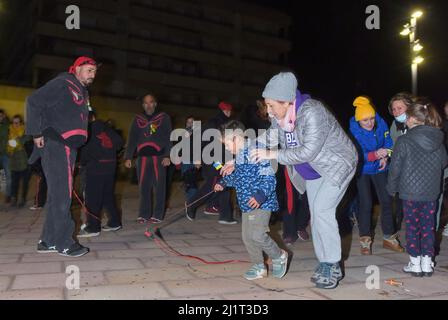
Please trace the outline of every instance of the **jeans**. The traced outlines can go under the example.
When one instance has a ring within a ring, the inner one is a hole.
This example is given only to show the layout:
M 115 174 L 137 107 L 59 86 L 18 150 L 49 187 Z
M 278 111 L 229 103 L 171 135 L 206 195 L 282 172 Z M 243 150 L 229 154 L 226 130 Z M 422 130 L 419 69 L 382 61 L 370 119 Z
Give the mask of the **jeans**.
M 371 181 L 373 184 L 381 206 L 381 222 L 383 234 L 385 239 L 395 234 L 395 225 L 392 214 L 392 197 L 386 192 L 387 176 L 387 172 L 383 172 L 373 175 L 362 175 L 357 179 L 357 183 L 359 199 L 359 213 L 358 220 L 360 237 L 367 236 L 371 236 L 372 204 Z

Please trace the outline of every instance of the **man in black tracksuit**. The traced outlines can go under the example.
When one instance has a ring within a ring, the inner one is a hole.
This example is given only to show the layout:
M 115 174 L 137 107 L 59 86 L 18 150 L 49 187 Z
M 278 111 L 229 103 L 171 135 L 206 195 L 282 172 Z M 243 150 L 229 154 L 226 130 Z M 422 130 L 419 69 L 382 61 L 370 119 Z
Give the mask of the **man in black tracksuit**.
M 40 156 L 48 185 L 47 208 L 47 214 L 37 251 L 41 253 L 57 252 L 61 255 L 73 257 L 81 256 L 89 252 L 88 248 L 82 246 L 73 239 L 75 225 L 70 212 L 73 184 L 73 172 L 78 148 L 87 142 L 88 111 L 89 97 L 87 88 L 93 81 L 96 75 L 97 65 L 93 59 L 86 57 L 79 57 L 67 73 L 63 73 L 36 91 L 27 99 L 26 110 L 26 134 L 33 135 L 35 146 L 29 162 L 34 163 Z
M 230 192 L 227 188 L 223 192 L 213 193 L 206 197 L 205 196 L 213 190 L 214 186 L 220 178 L 220 170 L 214 167 L 213 164 L 205 164 L 202 168 L 202 174 L 205 181 L 204 183 L 196 193 L 186 204 L 186 217 L 191 221 L 195 220 L 196 210 L 201 204 L 209 200 L 209 206 L 213 207 L 216 206 L 219 208 L 219 224 L 236 224 L 237 222 L 233 217 L 232 208 L 230 202 Z M 230 120 L 232 109 L 232 105 L 222 102 L 219 105 L 220 110 L 218 114 L 207 122 L 203 128 L 203 132 L 209 129 L 215 129 L 220 130 L 222 126 Z M 224 159 L 218 157 L 218 155 L 213 154 L 214 159 L 215 163 L 224 163 Z M 222 157 L 224 158 L 226 151 L 222 144 Z M 204 143 L 202 144 L 206 145 L 209 143 Z
M 81 155 L 80 159 L 81 165 L 85 167 L 85 206 L 88 211 L 85 226 L 81 230 L 77 237 L 89 237 L 98 236 L 101 230 L 106 231 L 116 231 L 122 228 L 121 221 L 116 205 L 114 193 L 115 178 L 117 162 L 117 152 L 123 147 L 123 139 L 111 128 L 101 121 L 96 119 L 95 113 L 91 112 L 90 117 L 91 118 L 88 143 L 80 149 Z M 108 223 L 101 229 L 101 210 L 104 206 L 108 214 Z
M 165 112 L 156 112 L 157 102 L 155 96 L 151 94 L 147 94 L 142 101 L 144 112 L 135 116 L 130 128 L 125 155 L 125 167 L 130 168 L 133 166 L 131 160 L 136 152 L 137 156 L 137 171 L 140 194 L 140 201 L 138 222 L 143 223 L 148 221 L 152 223 L 161 223 L 164 217 L 166 194 L 166 180 L 167 168 L 170 164 L 170 155 L 171 145 L 170 136 L 172 128 L 169 116 Z M 152 190 L 155 190 L 155 209 L 152 208 Z

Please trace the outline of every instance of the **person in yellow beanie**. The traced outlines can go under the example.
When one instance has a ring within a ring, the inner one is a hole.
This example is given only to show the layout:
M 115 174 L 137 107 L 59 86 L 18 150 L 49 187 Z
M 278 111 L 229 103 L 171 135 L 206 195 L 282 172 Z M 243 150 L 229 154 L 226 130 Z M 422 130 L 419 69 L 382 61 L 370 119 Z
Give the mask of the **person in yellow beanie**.
M 386 122 L 378 115 L 370 99 L 364 96 L 360 96 L 354 100 L 353 105 L 355 108 L 355 115 L 350 121 L 350 130 L 358 145 L 358 149 L 359 157 L 362 162 L 362 171 L 357 178 L 357 184 L 359 205 L 358 220 L 358 227 L 360 235 L 361 254 L 366 255 L 371 255 L 372 245 L 372 232 L 371 228 L 372 210 L 372 201 L 371 184 L 373 184 L 381 205 L 381 222 L 383 234 L 383 247 L 398 252 L 404 251 L 397 239 L 397 232 L 392 213 L 392 197 L 386 192 L 388 161 L 389 155 L 393 145 Z
M 355 121 L 359 121 L 370 118 L 374 118 L 376 113 L 375 110 L 370 101 L 367 97 L 361 96 L 359 97 L 358 97 L 354 100 L 353 105 L 356 108 L 355 113 Z

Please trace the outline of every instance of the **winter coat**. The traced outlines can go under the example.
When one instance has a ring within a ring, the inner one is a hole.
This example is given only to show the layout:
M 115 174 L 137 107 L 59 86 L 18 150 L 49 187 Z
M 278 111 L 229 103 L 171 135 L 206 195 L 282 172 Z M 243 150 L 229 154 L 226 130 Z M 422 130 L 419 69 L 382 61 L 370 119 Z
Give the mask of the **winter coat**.
M 360 161 L 362 161 L 362 174 L 373 175 L 384 171 L 385 170 L 379 171 L 380 164 L 380 160 L 369 161 L 369 153 L 373 152 L 381 148 L 388 149 L 392 149 L 393 143 L 389 131 L 389 129 L 385 121 L 376 113 L 375 120 L 375 126 L 373 130 L 369 131 L 361 127 L 354 117 L 350 121 L 350 131 L 359 146 L 359 151 Z
M 402 136 L 398 139 L 393 151 L 390 169 L 388 178 L 387 191 L 392 195 L 398 192 L 400 199 L 416 201 L 434 201 L 438 199 L 441 193 L 441 189 L 443 170 L 448 164 L 447 153 L 444 144 L 444 136 L 442 131 L 437 128 L 422 125 L 410 129 L 407 134 Z

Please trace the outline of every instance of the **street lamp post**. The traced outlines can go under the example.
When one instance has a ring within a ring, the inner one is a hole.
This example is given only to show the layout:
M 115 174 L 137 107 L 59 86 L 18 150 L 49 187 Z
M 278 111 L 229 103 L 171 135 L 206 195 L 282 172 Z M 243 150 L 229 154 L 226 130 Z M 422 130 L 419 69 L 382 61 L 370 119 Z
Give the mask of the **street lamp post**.
M 423 48 L 418 39 L 416 39 L 417 31 L 417 20 L 424 14 L 420 11 L 415 11 L 411 16 L 410 23 L 406 24 L 403 31 L 400 34 L 404 36 L 409 36 L 410 44 L 411 73 L 412 75 L 412 93 L 417 96 L 418 88 L 418 65 L 425 60 L 418 54 Z

